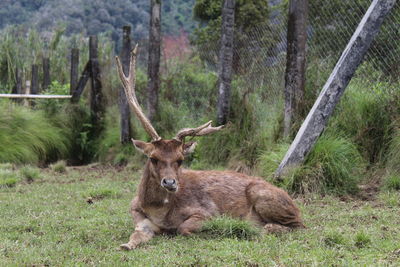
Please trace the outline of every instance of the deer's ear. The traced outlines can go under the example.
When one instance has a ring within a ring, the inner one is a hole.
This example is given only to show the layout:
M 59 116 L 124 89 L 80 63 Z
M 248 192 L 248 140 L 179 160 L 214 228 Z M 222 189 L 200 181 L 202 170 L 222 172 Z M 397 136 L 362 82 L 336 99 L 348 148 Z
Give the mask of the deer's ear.
M 148 156 L 150 155 L 154 148 L 153 144 L 144 142 L 143 141 L 131 139 L 134 146 L 137 150 L 144 154 Z
M 184 156 L 186 156 L 194 152 L 196 145 L 197 147 L 197 142 L 187 142 L 189 143 L 183 144 L 183 152 Z

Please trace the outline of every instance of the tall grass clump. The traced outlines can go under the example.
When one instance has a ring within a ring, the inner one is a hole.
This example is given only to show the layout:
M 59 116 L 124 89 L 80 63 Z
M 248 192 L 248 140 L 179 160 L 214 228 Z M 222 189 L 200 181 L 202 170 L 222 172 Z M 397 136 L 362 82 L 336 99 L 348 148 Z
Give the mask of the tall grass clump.
M 14 187 L 17 183 L 19 180 L 18 176 L 17 175 L 14 171 L 7 169 L 1 169 L 0 167 L 0 188 L 3 187 Z
M 0 162 L 23 163 L 32 163 L 36 164 L 40 162 L 47 162 L 66 155 L 68 151 L 69 142 L 68 137 L 64 135 L 61 129 L 53 125 L 46 117 L 43 111 L 29 109 L 24 107 L 13 104 L 7 101 L 0 101 L 0 108 L 0 138 L 1 142 L 0 151 Z
M 225 216 L 216 217 L 206 221 L 202 227 L 201 231 L 215 237 L 222 238 L 230 238 L 247 239 L 251 239 L 259 235 L 261 231 L 257 228 L 249 223 L 248 221 L 236 219 Z
M 259 158 L 258 167 L 260 174 L 272 182 L 281 186 L 292 192 L 299 193 L 314 193 L 312 192 L 322 193 L 345 194 L 357 192 L 357 185 L 361 179 L 365 166 L 365 162 L 354 144 L 345 138 L 332 136 L 324 134 L 318 141 L 313 149 L 307 157 L 303 165 L 290 170 L 283 176 L 281 181 L 272 178 L 275 171 L 287 151 L 288 145 L 283 144 L 279 145 L 274 149 L 264 152 Z
M 386 166 L 389 171 L 392 172 L 400 174 L 400 128 L 396 128 L 393 133 L 392 138 L 389 144 L 389 148 L 386 161 L 387 161 Z
M 39 178 L 40 178 L 40 173 L 39 169 L 31 166 L 24 166 L 19 170 L 20 176 L 26 180 L 26 181 L 30 183 Z
M 285 143 L 280 143 L 282 144 L 277 144 L 271 148 L 268 149 L 262 153 L 258 159 L 258 161 L 257 168 L 260 175 L 265 178 L 271 181 L 274 174 L 286 153 L 289 147 L 289 144 Z
M 67 172 L 67 170 L 66 161 L 62 160 L 55 162 L 54 164 L 50 165 L 51 170 L 54 172 L 59 173 L 63 173 Z
M 390 99 L 392 96 L 390 92 L 391 85 L 387 83 L 381 82 L 375 83 L 371 85 L 364 82 L 360 79 L 356 79 L 351 82 L 327 128 L 328 133 L 338 136 L 342 136 L 349 139 L 356 144 L 358 149 L 364 158 L 371 164 L 377 163 L 384 159 L 384 156 L 388 149 L 392 128 L 392 121 L 390 109 L 391 104 Z

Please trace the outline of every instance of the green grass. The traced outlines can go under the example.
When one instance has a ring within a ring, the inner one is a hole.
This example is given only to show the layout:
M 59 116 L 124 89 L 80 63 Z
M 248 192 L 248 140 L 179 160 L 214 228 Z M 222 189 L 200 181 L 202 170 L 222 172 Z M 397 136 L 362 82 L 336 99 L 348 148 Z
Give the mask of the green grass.
M 51 165 L 50 164 L 50 168 L 55 172 L 60 173 L 65 173 L 67 171 L 66 162 L 62 160 L 60 161 L 59 161 Z
M 17 183 L 19 180 L 18 176 L 17 175 L 14 171 L 8 169 L 4 169 L 0 168 L 0 187 L 14 187 Z
M 389 190 L 400 190 L 400 174 L 396 173 L 392 173 L 394 174 L 390 174 L 385 177 L 383 182 L 384 184 L 384 188 L 388 189 Z
M 259 235 L 260 235 L 261 230 L 253 226 L 248 222 L 243 220 L 239 220 L 231 218 L 224 216 L 213 218 L 205 223 L 202 228 L 202 232 L 203 232 L 214 237 L 221 238 L 231 238 L 248 239 L 252 239 Z
M 398 265 L 400 257 L 397 252 L 400 248 L 400 238 L 398 226 L 399 205 L 400 191 L 386 191 L 381 193 L 376 200 L 367 202 L 356 200 L 343 201 L 336 197 L 311 195 L 296 200 L 302 212 L 307 229 L 278 235 L 257 234 L 249 238 L 241 238 L 240 234 L 249 225 L 233 220 L 216 218 L 208 223 L 208 230 L 189 237 L 169 235 L 160 235 L 138 249 L 127 252 L 118 250 L 119 245 L 126 242 L 134 228 L 129 213 L 129 206 L 139 180 L 139 173 L 117 169 L 92 166 L 88 167 L 71 167 L 68 173 L 55 174 L 52 170 L 42 170 L 42 180 L 29 183 L 18 183 L 13 187 L 0 187 L 0 266 L 27 266 L 38 265 L 61 266 L 84 266 L 88 265 L 103 266 L 233 266 L 341 266 L 346 265 L 355 266 Z M 91 192 L 96 192 L 96 196 L 112 191 L 107 196 L 88 204 L 87 198 Z M 229 234 L 232 229 L 239 229 L 238 234 Z M 119 197 L 112 197 L 115 192 Z
M 20 176 L 26 180 L 28 182 L 32 182 L 37 179 L 40 178 L 40 170 L 37 168 L 30 166 L 24 166 L 19 170 Z

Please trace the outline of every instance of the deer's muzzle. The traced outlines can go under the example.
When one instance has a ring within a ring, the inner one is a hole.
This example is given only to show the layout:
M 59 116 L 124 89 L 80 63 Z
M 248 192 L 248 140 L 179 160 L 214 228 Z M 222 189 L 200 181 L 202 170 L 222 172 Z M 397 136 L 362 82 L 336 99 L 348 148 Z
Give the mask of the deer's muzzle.
M 163 178 L 161 181 L 161 186 L 165 188 L 166 189 L 171 192 L 175 192 L 177 189 L 177 184 L 176 179 L 170 178 Z

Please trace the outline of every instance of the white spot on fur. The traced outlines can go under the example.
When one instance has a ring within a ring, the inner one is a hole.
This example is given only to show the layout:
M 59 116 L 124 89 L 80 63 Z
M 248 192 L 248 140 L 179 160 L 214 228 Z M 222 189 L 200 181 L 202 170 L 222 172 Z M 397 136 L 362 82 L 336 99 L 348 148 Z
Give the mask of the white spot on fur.
M 153 223 L 148 219 L 143 219 L 145 220 L 141 221 L 136 225 L 135 230 L 138 231 L 143 231 L 145 232 L 149 230 L 147 229 L 150 229 L 154 232 L 158 232 L 160 230 L 158 226 Z

